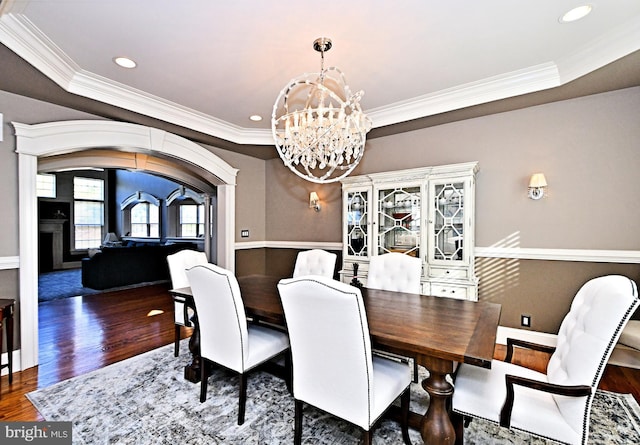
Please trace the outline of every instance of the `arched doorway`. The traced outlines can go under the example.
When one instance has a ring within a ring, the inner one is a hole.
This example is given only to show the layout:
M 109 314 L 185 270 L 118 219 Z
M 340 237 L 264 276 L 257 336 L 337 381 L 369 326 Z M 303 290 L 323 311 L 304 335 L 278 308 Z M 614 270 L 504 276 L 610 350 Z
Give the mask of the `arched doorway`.
M 95 155 L 94 161 L 105 166 L 131 168 L 158 173 L 167 166 L 160 162 L 149 162 L 149 156 L 171 160 L 177 164 L 204 172 L 202 177 L 217 189 L 217 262 L 223 267 L 234 270 L 235 189 L 237 170 L 201 146 L 183 138 L 161 130 L 134 124 L 105 121 L 66 121 L 32 125 L 13 123 L 16 130 L 16 151 L 18 155 L 20 248 L 20 267 L 19 272 L 20 306 L 21 370 L 38 365 L 38 243 L 37 239 L 38 227 L 36 180 L 39 160 L 54 156 L 105 148 L 111 152 L 121 152 L 123 156 Z

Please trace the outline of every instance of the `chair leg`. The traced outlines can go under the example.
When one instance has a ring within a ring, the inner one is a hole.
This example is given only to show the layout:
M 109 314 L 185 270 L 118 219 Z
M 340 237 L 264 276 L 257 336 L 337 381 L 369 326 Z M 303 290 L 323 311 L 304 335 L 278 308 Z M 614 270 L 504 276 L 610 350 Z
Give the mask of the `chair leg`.
M 302 431 L 303 404 L 303 402 L 299 400 L 295 399 L 295 409 L 294 432 L 294 445 L 301 445 Z
M 238 425 L 242 425 L 244 422 L 245 414 L 247 383 L 247 374 L 243 372 L 240 376 L 240 391 L 239 400 L 238 421 Z
M 293 394 L 293 389 L 292 385 L 293 381 L 293 376 L 292 361 L 291 352 L 290 350 L 285 353 L 285 369 L 286 381 L 285 381 L 287 389 L 290 394 Z
M 176 324 L 175 323 L 174 343 L 175 344 L 174 349 L 174 357 L 178 357 L 179 355 L 179 347 L 180 339 L 181 329 L 180 325 Z
M 363 438 L 362 443 L 365 445 L 372 445 L 372 439 L 373 435 L 371 429 L 369 430 L 363 430 Z
M 416 358 L 414 358 L 413 361 L 414 368 L 413 371 L 413 381 L 414 383 L 418 383 L 418 375 L 419 369 L 418 371 L 418 366 Z
M 201 374 L 200 379 L 201 377 L 201 381 L 200 402 L 202 403 L 206 401 L 207 388 L 208 384 L 208 364 L 205 359 L 201 359 L 200 368 Z
M 464 441 L 464 420 L 463 416 L 455 412 L 451 412 L 450 417 L 453 424 L 454 429 L 456 437 L 455 440 L 455 445 L 463 445 Z
M 403 440 L 406 445 L 412 445 L 410 440 L 408 428 L 408 421 L 410 406 L 410 388 L 407 388 L 401 396 L 401 428 L 402 432 Z

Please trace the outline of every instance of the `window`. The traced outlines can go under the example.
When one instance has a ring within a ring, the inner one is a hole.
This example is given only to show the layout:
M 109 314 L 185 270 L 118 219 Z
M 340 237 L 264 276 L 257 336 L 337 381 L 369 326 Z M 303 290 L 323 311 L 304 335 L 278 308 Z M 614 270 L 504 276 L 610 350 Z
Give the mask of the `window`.
M 53 174 L 37 174 L 36 191 L 37 197 L 50 198 L 56 198 L 56 176 Z
M 100 179 L 78 177 L 74 177 L 74 221 L 75 249 L 87 249 L 100 247 L 102 239 L 102 235 L 104 223 L 104 181 Z
M 181 204 L 179 207 L 179 217 L 180 237 L 196 237 L 204 235 L 204 205 L 190 204 Z
M 131 207 L 131 237 L 159 237 L 159 206 L 148 202 L 140 202 Z

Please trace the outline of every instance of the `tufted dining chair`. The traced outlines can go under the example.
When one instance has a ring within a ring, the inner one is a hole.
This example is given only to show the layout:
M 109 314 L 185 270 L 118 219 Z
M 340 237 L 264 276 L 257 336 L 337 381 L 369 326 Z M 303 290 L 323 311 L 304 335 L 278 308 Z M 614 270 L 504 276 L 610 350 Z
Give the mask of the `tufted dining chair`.
M 170 274 L 172 288 L 177 289 L 190 286 L 186 274 L 186 270 L 196 265 L 207 264 L 208 260 L 205 252 L 188 249 L 184 249 L 173 254 L 166 256 Z M 184 298 L 180 297 L 174 296 L 174 356 L 179 356 L 179 347 L 181 326 L 191 327 L 190 319 L 192 315 L 186 306 Z
M 422 263 L 420 259 L 415 257 L 396 252 L 392 252 L 381 255 L 372 256 L 369 265 L 369 270 L 367 276 L 367 287 L 374 289 L 420 294 L 421 288 Z
M 455 418 L 457 443 L 462 443 L 464 418 L 482 418 L 499 424 L 504 427 L 527 432 L 536 436 L 568 444 L 587 444 L 592 401 L 610 355 L 625 325 L 639 304 L 636 284 L 628 278 L 616 274 L 593 279 L 584 284 L 575 295 L 569 311 L 560 325 L 555 349 L 508 338 L 506 362 L 494 360 L 490 369 L 461 364 L 458 368 L 455 378 L 452 406 Z M 552 352 L 545 374 L 510 363 L 514 346 L 525 347 Z
M 247 373 L 277 356 L 285 355 L 286 368 L 290 368 L 289 349 L 289 340 L 286 333 L 257 324 L 248 324 L 238 282 L 233 273 L 214 264 L 206 264 L 193 267 L 186 272 L 191 288 L 199 322 L 201 365 L 201 379 L 200 402 L 206 401 L 210 362 L 240 374 L 238 425 L 244 424 L 247 384 Z
M 308 275 L 319 275 L 333 278 L 337 256 L 336 254 L 319 249 L 311 249 L 313 250 L 302 251 L 298 253 L 295 264 L 293 273 L 293 277 L 298 277 Z
M 354 424 L 364 430 L 364 444 L 372 444 L 371 431 L 379 418 L 397 398 L 401 398 L 402 429 L 404 442 L 410 445 L 407 422 L 410 398 L 410 370 L 407 364 L 372 355 L 368 324 L 360 289 L 326 277 L 316 276 L 304 276 L 281 280 L 278 285 L 290 338 L 293 369 L 293 394 L 295 402 L 294 443 L 299 445 L 302 440 L 303 404 L 306 403 Z
M 371 257 L 367 277 L 367 288 L 409 293 L 421 294 L 422 261 L 418 258 L 396 252 L 393 252 Z M 413 360 L 413 381 L 418 382 L 418 366 L 414 357 Z

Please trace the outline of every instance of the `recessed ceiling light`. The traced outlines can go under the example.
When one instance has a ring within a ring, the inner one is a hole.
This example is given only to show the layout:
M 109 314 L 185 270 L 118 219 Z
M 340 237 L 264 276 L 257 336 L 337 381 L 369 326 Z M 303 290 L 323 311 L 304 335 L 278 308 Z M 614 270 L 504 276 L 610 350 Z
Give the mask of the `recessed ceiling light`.
M 588 15 L 592 10 L 593 6 L 588 4 L 586 5 L 579 6 L 570 10 L 560 17 L 559 21 L 562 23 L 568 23 L 576 21 L 581 19 Z
M 258 115 L 252 115 L 248 118 L 251 120 L 255 122 L 258 122 L 262 120 L 262 116 Z
M 113 58 L 113 60 L 116 64 L 124 68 L 135 68 L 137 65 L 135 61 L 129 58 L 125 57 L 117 57 Z

